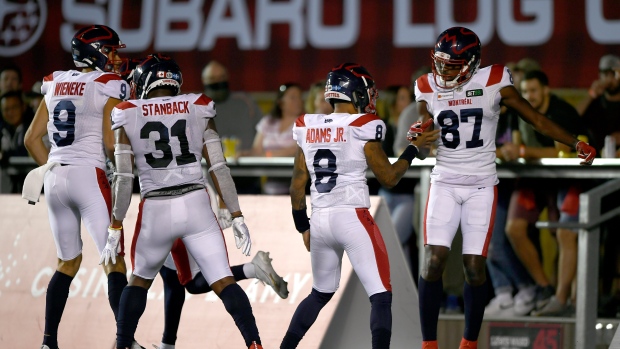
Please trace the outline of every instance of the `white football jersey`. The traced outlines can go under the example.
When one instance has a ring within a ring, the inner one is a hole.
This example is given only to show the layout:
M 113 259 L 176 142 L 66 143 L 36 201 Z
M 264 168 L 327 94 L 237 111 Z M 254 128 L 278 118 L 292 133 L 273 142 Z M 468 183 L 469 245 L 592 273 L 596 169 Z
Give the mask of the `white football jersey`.
M 434 118 L 435 128 L 442 129 L 438 143 L 435 169 L 441 172 L 465 175 L 487 176 L 496 174 L 495 162 L 496 156 L 495 138 L 497 125 L 499 117 L 501 96 L 499 90 L 513 84 L 510 71 L 502 65 L 493 65 L 479 69 L 467 83 L 455 89 L 449 90 L 443 90 L 436 85 L 432 73 L 422 76 L 416 81 L 415 90 L 416 101 L 426 101 L 430 115 Z
M 103 142 L 102 122 L 104 107 L 110 97 L 125 100 L 129 95 L 129 86 L 121 77 L 113 73 L 92 72 L 84 73 L 73 70 L 68 71 L 57 71 L 45 77 L 41 88 L 49 113 L 49 118 L 47 126 L 48 134 L 51 145 L 49 161 L 73 165 L 86 165 L 105 169 L 105 152 Z
M 373 140 L 382 141 L 385 137 L 386 128 L 384 122 L 377 116 L 373 114 L 359 114 L 333 113 L 328 115 L 318 114 L 308 114 L 300 116 L 296 121 L 293 130 L 293 137 L 304 152 L 306 163 L 311 179 L 311 200 L 312 208 L 341 207 L 370 208 L 368 187 L 366 183 L 366 172 L 368 168 L 364 151 L 364 145 L 369 141 Z
M 186 184 L 204 184 L 201 164 L 203 144 L 203 135 L 209 119 L 215 117 L 215 109 L 214 102 L 203 94 L 185 94 L 172 97 L 162 97 L 138 100 L 131 100 L 118 104 L 112 112 L 112 129 L 123 127 L 130 141 L 139 175 L 140 185 L 142 195 L 150 191 L 168 187 Z

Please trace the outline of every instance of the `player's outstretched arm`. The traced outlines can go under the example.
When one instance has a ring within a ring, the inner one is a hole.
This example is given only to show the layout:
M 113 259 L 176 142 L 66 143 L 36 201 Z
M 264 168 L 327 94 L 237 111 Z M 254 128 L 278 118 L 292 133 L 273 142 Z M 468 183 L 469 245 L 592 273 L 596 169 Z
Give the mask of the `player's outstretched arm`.
M 397 161 L 393 164 L 390 163 L 379 141 L 369 141 L 365 144 L 364 149 L 367 163 L 369 167 L 373 172 L 381 185 L 387 188 L 391 188 L 397 184 L 410 166 L 412 161 L 419 153 L 419 148 L 423 148 L 428 146 L 438 138 L 439 130 L 429 130 L 428 124 L 433 121 L 427 122 L 426 129 L 415 129 L 418 135 L 415 139 L 410 141 L 410 145 L 407 146 Z
M 524 120 L 533 125 L 536 130 L 549 137 L 559 142 L 576 149 L 580 158 L 584 159 L 581 165 L 590 165 L 596 155 L 595 149 L 586 143 L 579 140 L 567 132 L 561 127 L 533 108 L 518 92 L 514 86 L 506 86 L 500 90 L 501 100 L 503 104 L 517 111 Z
M 305 157 L 302 149 L 298 146 L 294 161 L 293 174 L 290 187 L 290 193 L 292 208 L 292 213 L 296 228 L 303 236 L 304 243 L 308 251 L 310 251 L 310 228 L 309 219 L 307 215 L 307 210 L 305 190 L 306 185 L 310 177 L 306 166 Z
M 44 98 L 40 104 L 37 110 L 34 118 L 25 135 L 24 144 L 31 156 L 39 166 L 47 163 L 49 151 L 45 146 L 42 139 L 47 133 L 47 125 L 49 112 Z
M 203 151 L 203 155 L 207 163 L 209 172 L 216 190 L 228 208 L 233 218 L 232 223 L 233 233 L 235 237 L 236 247 L 241 250 L 244 255 L 249 256 L 251 251 L 251 241 L 249 231 L 244 221 L 238 200 L 236 188 L 225 159 L 222 148 L 221 141 L 216 129 L 213 119 L 209 119 L 206 130 L 203 135 L 204 142 Z
M 426 124 L 432 117 L 428 110 L 427 103 L 424 101 L 418 101 L 417 104 L 418 113 L 421 117 L 421 123 Z M 416 157 L 419 159 L 424 160 L 430 153 L 432 146 L 431 144 L 427 144 L 429 145 L 419 146 L 419 151 Z M 434 124 L 431 123 L 426 129 L 429 131 L 434 131 Z

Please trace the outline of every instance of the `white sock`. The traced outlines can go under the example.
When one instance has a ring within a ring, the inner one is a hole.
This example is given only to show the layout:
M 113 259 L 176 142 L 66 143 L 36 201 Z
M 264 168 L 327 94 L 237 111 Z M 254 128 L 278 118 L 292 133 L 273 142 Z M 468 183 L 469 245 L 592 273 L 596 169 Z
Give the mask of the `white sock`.
M 248 279 L 256 278 L 256 273 L 254 264 L 250 263 L 247 263 L 243 265 L 243 271 L 245 275 Z

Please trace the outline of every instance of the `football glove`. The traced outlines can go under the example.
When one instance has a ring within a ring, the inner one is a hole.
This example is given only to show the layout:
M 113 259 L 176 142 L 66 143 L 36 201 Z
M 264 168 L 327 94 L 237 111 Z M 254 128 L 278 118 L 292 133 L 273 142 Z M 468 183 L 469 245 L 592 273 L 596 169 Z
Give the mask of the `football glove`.
M 420 120 L 411 125 L 409 130 L 407 133 L 407 139 L 410 141 L 414 140 L 430 126 L 433 124 L 434 120 L 431 118 L 424 123 L 423 124 Z
M 121 246 L 119 244 L 121 236 L 121 232 L 122 228 L 118 229 L 116 228 L 108 227 L 108 236 L 106 245 L 101 253 L 100 261 L 99 264 L 105 263 L 107 266 L 111 258 L 112 264 L 116 264 L 116 257 L 121 250 Z
M 241 250 L 244 255 L 249 256 L 251 248 L 251 241 L 249 231 L 245 223 L 244 224 L 244 219 L 241 215 L 240 217 L 236 217 L 232 219 L 232 225 L 234 237 L 235 237 L 236 247 Z
M 226 229 L 232 226 L 232 218 L 230 213 L 228 209 L 224 208 L 220 208 L 219 210 L 218 217 L 218 222 L 222 230 Z
M 590 165 L 594 162 L 593 161 L 596 156 L 596 152 L 595 148 L 594 148 L 588 144 L 582 141 L 579 141 L 575 146 L 575 148 L 577 152 L 579 158 L 584 159 L 584 161 L 580 162 L 580 165 Z

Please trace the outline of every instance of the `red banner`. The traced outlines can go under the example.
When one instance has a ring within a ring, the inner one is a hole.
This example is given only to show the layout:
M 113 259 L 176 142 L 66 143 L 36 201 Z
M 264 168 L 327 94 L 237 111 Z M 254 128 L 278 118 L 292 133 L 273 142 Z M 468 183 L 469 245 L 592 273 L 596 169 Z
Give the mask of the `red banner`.
M 64 70 L 74 68 L 68 50 L 72 34 L 82 26 L 95 23 L 106 24 L 114 28 L 128 47 L 123 53 L 127 56 L 140 57 L 155 51 L 168 53 L 178 61 L 184 72 L 184 91 L 202 90 L 200 78 L 202 68 L 211 59 L 219 60 L 229 67 L 232 90 L 273 91 L 282 83 L 292 81 L 306 85 L 323 78 L 333 65 L 352 60 L 365 65 L 375 77 L 380 89 L 392 84 L 408 84 L 411 73 L 424 65 L 430 65 L 429 52 L 438 34 L 449 26 L 462 25 L 475 31 L 483 42 L 482 65 L 513 62 L 527 56 L 538 61 L 549 76 L 551 87 L 588 87 L 597 76 L 599 58 L 606 53 L 620 54 L 620 8 L 615 0 L 583 0 L 565 1 L 543 0 L 484 0 L 468 1 L 446 0 L 394 0 L 390 1 L 360 0 L 253 0 L 165 0 L 158 1 L 0 0 L 0 68 L 12 64 L 20 66 L 24 76 L 24 90 L 54 70 Z

